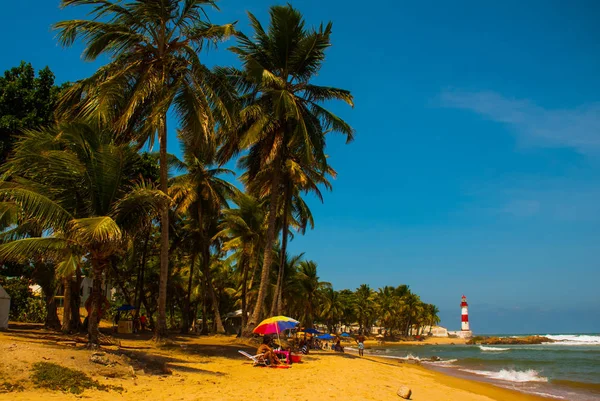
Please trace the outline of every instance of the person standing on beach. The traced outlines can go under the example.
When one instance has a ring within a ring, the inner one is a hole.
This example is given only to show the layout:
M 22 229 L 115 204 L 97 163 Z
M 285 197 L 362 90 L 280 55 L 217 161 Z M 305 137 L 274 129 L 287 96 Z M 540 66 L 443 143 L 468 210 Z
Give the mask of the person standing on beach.
M 364 344 L 365 338 L 361 333 L 357 338 L 359 356 L 364 356 Z

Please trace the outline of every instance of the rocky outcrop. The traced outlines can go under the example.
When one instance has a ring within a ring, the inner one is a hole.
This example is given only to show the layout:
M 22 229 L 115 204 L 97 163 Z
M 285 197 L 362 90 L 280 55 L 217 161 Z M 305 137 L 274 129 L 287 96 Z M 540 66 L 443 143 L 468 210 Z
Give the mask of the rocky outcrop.
M 473 345 L 504 345 L 535 344 L 550 343 L 555 342 L 547 337 L 539 336 L 513 337 L 489 337 L 477 336 L 469 340 L 466 344 Z

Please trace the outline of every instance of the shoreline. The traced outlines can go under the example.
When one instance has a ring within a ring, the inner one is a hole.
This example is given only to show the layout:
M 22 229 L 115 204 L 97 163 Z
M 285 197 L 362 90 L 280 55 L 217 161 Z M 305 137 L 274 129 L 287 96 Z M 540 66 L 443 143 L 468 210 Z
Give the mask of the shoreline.
M 441 369 L 432 364 L 412 361 L 390 356 L 378 356 L 366 354 L 361 359 L 377 362 L 406 367 L 419 371 L 426 372 L 433 375 L 435 381 L 442 384 L 461 390 L 466 390 L 479 395 L 483 395 L 497 401 L 510 401 L 514 400 L 533 401 L 556 399 L 550 395 L 545 396 L 521 391 L 498 385 L 491 381 L 482 380 L 468 375 L 455 374 L 452 370 Z M 357 349 L 349 348 L 352 354 L 357 353 Z
M 77 400 L 80 396 L 38 389 L 30 382 L 30 365 L 43 360 L 82 371 L 101 383 L 122 386 L 122 393 L 93 390 L 86 390 L 82 396 L 100 401 L 119 400 L 131 401 L 146 398 L 168 401 L 191 401 L 215 399 L 237 401 L 241 399 L 268 401 L 280 400 L 284 390 L 286 399 L 294 401 L 306 400 L 311 394 L 318 394 L 320 399 L 370 400 L 401 399 L 395 394 L 401 385 L 412 389 L 412 401 L 444 400 L 449 401 L 507 401 L 511 400 L 542 401 L 548 398 L 529 395 L 485 383 L 455 377 L 424 367 L 371 356 L 361 358 L 350 353 L 341 354 L 330 351 L 317 351 L 303 357 L 303 363 L 295 364 L 289 369 L 276 369 L 253 367 L 251 362 L 240 355 L 237 350 L 255 351 L 255 346 L 246 341 L 227 336 L 204 337 L 172 335 L 173 344 L 159 347 L 149 340 L 152 334 L 116 337 L 121 341 L 121 347 L 103 347 L 108 356 L 115 361 L 114 366 L 108 367 L 89 362 L 91 353 L 80 344 L 65 346 L 62 341 L 49 342 L 42 330 L 0 332 L 0 352 L 7 357 L 0 369 L 0 379 L 9 379 L 24 385 L 23 391 L 0 393 L 0 400 L 24 401 L 32 399 L 59 400 Z M 150 366 L 161 366 L 153 371 Z

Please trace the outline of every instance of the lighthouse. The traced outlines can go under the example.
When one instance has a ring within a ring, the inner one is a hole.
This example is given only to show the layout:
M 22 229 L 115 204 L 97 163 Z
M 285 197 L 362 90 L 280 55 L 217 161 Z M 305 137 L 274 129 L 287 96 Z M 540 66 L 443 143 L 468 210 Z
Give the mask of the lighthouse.
M 465 294 L 464 296 L 463 294 L 462 298 L 460 306 L 461 306 L 461 331 L 470 331 L 469 325 L 468 312 L 468 305 Z

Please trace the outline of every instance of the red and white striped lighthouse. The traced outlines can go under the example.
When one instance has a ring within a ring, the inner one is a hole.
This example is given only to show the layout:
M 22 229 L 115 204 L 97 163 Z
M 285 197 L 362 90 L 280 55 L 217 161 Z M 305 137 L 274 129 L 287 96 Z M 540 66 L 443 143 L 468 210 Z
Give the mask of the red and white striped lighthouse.
M 463 294 L 462 298 L 461 307 L 461 331 L 470 331 L 469 325 L 468 314 L 468 306 L 466 298 Z

